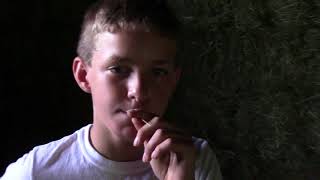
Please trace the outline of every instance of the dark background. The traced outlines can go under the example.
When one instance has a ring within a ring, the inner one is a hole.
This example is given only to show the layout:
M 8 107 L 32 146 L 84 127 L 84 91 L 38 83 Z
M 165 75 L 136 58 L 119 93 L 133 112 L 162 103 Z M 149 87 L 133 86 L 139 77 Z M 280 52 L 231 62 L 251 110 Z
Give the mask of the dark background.
M 78 88 L 73 78 L 71 66 L 73 58 L 76 56 L 76 45 L 84 10 L 91 1 L 78 1 L 72 0 L 64 1 L 60 0 L 44 1 L 39 0 L 25 1 L 14 1 L 9 1 L 1 2 L 1 59 L 1 99 L 0 103 L 1 117 L 1 136 L 3 140 L 1 146 L 2 151 L 0 159 L 0 174 L 2 174 L 9 163 L 13 162 L 24 154 L 31 150 L 35 145 L 43 144 L 62 137 L 71 133 L 86 124 L 91 122 L 91 111 L 90 98 Z
M 320 147 L 320 2 L 315 0 L 178 0 L 173 2 L 187 29 L 181 53 L 178 58 L 183 58 L 186 67 L 177 90 L 177 95 L 168 113 L 179 115 L 179 122 L 194 131 L 195 135 L 208 139 L 216 153 L 225 179 L 268 180 L 286 179 L 309 180 L 319 179 Z M 13 0 L 0 2 L 1 32 L 0 100 L 2 150 L 0 162 L 1 175 L 9 163 L 13 162 L 36 146 L 58 139 L 73 132 L 91 121 L 91 107 L 90 96 L 82 92 L 74 80 L 71 69 L 72 61 L 76 54 L 76 47 L 83 13 L 92 0 L 48 0 L 44 1 L 38 0 L 26 1 Z

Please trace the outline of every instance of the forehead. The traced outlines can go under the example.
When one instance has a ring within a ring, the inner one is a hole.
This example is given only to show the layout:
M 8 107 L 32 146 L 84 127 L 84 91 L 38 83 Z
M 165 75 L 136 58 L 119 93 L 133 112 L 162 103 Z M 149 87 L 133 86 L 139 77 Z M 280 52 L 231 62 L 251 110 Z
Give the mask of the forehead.
M 111 32 L 107 31 L 97 35 L 95 41 L 95 49 L 93 55 L 106 60 L 113 56 L 117 56 L 140 61 L 145 60 L 169 60 L 174 61 L 175 56 L 176 52 L 176 41 L 169 38 L 156 33 L 143 31 L 125 31 Z

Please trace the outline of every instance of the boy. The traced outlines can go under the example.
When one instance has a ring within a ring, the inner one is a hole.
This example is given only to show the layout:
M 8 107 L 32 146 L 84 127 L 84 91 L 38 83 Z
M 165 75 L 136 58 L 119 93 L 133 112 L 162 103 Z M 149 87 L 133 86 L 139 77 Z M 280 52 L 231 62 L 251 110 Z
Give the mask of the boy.
M 73 63 L 73 74 L 80 88 L 84 91 L 91 94 L 93 105 L 93 124 L 82 128 L 73 134 L 48 144 L 36 147 L 14 163 L 9 165 L 2 179 L 158 179 L 178 180 L 199 179 L 221 179 L 219 167 L 214 154 L 204 140 L 190 137 L 167 123 L 162 117 L 180 76 L 180 65 L 175 60 L 178 30 L 178 21 L 172 14 L 164 1 L 135 0 L 104 0 L 93 5 L 86 13 L 77 50 L 78 54 Z

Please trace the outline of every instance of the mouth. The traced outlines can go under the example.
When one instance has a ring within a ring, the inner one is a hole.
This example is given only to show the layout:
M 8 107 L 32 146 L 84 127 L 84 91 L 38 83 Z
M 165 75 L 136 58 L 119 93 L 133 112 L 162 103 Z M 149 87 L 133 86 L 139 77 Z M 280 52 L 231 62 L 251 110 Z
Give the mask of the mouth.
M 152 113 L 147 111 L 143 109 L 138 108 L 134 108 L 132 109 L 125 110 L 121 109 L 117 110 L 117 112 L 119 112 L 125 114 L 130 118 L 137 118 L 142 119 L 146 121 L 149 121 L 156 116 L 158 116 L 154 113 Z

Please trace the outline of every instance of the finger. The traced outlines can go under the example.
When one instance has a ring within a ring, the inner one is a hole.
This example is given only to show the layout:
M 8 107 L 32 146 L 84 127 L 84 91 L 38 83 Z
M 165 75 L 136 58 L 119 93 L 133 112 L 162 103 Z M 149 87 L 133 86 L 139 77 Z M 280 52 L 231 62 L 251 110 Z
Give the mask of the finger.
M 148 142 L 146 140 L 144 143 L 144 148 L 143 161 L 145 162 L 149 162 L 151 159 L 151 154 L 156 147 L 156 146 L 162 142 L 169 137 L 163 132 L 165 130 L 161 129 L 157 129 L 155 133 L 153 135 Z
M 185 136 L 186 137 L 192 137 L 183 132 L 183 131 L 176 128 L 172 127 L 167 123 L 163 121 L 160 117 L 154 117 L 153 119 L 139 129 L 137 129 L 137 133 L 135 141 L 135 146 L 138 146 L 142 144 L 145 140 L 149 140 L 153 134 L 154 134 L 157 129 L 164 129 L 171 134 L 177 134 L 181 135 L 181 137 Z
M 169 129 L 157 129 L 148 142 L 144 147 L 144 155 L 148 162 L 149 161 L 151 160 L 151 155 L 157 146 L 170 137 L 170 138 L 179 140 L 179 142 L 191 143 L 192 142 L 192 138 L 190 137 L 188 137 L 178 134 L 173 133 L 176 131 L 172 131 Z
M 142 157 L 142 161 L 144 162 L 148 162 L 148 160 L 145 153 L 144 153 Z M 145 141 L 144 142 L 144 147 L 146 147 L 148 142 L 147 140 Z
M 187 153 L 190 156 L 196 153 L 195 148 L 193 144 L 185 141 L 186 140 L 179 140 L 171 138 L 168 138 L 158 145 L 152 153 L 151 156 L 152 159 L 156 159 L 162 156 L 171 152 L 175 152 L 178 156 L 178 159 L 181 159 L 181 157 L 186 157 Z
M 139 128 L 140 129 L 146 124 L 142 121 L 140 120 L 142 119 L 132 118 L 131 120 L 134 126 L 137 131 L 138 132 L 139 132 Z M 133 145 L 134 146 L 140 146 L 141 142 L 140 141 L 140 137 L 139 139 L 138 133 L 137 134 L 134 140 Z
M 149 139 L 154 133 L 157 129 L 161 128 L 160 118 L 158 117 L 154 117 L 148 124 L 144 124 L 141 128 L 137 129 L 137 134 L 134 142 L 134 146 L 138 146 L 142 144 L 145 140 L 149 140 Z M 141 122 L 143 122 L 142 120 Z

